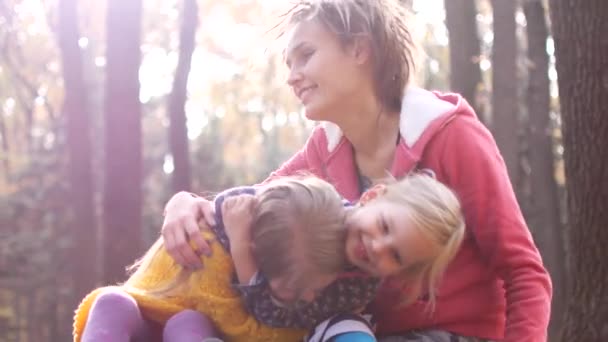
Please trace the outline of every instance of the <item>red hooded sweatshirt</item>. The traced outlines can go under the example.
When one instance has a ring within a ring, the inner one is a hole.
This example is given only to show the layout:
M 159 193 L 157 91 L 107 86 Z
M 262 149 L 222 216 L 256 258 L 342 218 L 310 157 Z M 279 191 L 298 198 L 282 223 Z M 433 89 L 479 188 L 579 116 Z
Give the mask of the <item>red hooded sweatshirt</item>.
M 439 94 L 416 88 L 406 90 L 400 116 L 400 141 L 396 151 L 391 173 L 398 178 L 415 169 L 425 169 L 435 174 L 436 178 L 455 191 L 461 202 L 467 226 L 467 232 L 461 249 L 449 267 L 439 285 L 435 311 L 429 313 L 423 300 L 403 308 L 395 307 L 394 292 L 382 288 L 371 308 L 378 323 L 378 334 L 393 334 L 421 329 L 440 329 L 466 336 L 508 341 L 546 341 L 546 332 L 550 315 L 551 283 L 516 200 L 503 159 L 491 134 L 477 118 L 473 110 L 463 98 L 455 94 Z M 305 169 L 332 183 L 345 198 L 354 202 L 360 197 L 360 191 L 352 146 L 336 125 L 324 122 L 315 129 L 304 147 L 269 177 L 289 175 Z

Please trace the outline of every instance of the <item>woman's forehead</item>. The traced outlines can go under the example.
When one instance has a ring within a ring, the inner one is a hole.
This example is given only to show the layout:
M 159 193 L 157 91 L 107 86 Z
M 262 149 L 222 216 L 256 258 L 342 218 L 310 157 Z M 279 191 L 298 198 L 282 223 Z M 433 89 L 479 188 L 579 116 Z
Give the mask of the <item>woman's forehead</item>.
M 287 57 L 290 54 L 303 44 L 313 44 L 321 42 L 329 37 L 326 29 L 316 20 L 307 20 L 296 23 L 287 33 L 287 41 L 284 53 Z

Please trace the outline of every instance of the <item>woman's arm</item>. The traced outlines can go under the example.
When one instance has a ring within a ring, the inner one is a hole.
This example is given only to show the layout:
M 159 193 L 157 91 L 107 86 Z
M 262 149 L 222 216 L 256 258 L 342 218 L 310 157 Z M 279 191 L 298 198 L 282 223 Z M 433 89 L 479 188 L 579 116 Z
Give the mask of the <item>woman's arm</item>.
M 545 341 L 550 312 L 550 305 L 552 288 L 549 275 L 543 266 L 539 252 L 526 225 L 510 182 L 504 162 L 490 133 L 478 120 L 472 117 L 459 116 L 443 129 L 441 138 L 434 142 L 425 153 L 440 155 L 438 177 L 455 191 L 461 200 L 468 228 L 472 233 L 483 256 L 504 280 L 507 305 L 507 316 L 505 341 Z

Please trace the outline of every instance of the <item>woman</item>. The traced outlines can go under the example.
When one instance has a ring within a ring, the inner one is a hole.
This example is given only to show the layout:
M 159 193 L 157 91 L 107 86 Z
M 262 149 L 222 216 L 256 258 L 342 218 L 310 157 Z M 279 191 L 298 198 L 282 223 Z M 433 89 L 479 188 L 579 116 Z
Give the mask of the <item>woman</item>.
M 381 290 L 371 308 L 378 323 L 378 336 L 393 336 L 391 341 L 412 341 L 412 331 L 441 330 L 447 340 L 462 337 L 511 341 L 545 341 L 550 310 L 551 282 L 519 208 L 502 158 L 490 133 L 477 118 L 472 108 L 458 94 L 439 94 L 408 86 L 413 69 L 413 46 L 404 10 L 396 0 L 359 1 L 355 0 L 316 1 L 300 1 L 288 15 L 289 39 L 284 54 L 289 73 L 288 84 L 303 104 L 308 119 L 322 122 L 313 132 L 303 148 L 269 177 L 288 175 L 304 170 L 330 181 L 345 198 L 353 202 L 376 180 L 385 178 L 387 171 L 397 179 L 416 169 L 425 169 L 456 192 L 462 203 L 467 225 L 467 234 L 460 251 L 447 270 L 439 288 L 433 315 L 424 310 L 425 303 L 423 299 L 405 307 L 393 305 L 390 285 Z M 178 263 L 195 267 L 199 261 L 187 240 L 193 240 L 201 254 L 207 251 L 207 245 L 198 232 L 197 219 L 211 217 L 212 208 L 209 202 L 188 193 L 178 193 L 167 203 L 165 219 L 162 230 L 167 247 Z

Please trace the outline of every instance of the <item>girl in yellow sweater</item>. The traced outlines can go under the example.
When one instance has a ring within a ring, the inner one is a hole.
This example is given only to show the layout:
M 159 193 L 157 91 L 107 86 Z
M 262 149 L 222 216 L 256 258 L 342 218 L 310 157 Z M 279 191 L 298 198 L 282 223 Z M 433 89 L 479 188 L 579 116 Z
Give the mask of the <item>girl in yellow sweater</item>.
M 135 271 L 123 285 L 96 289 L 83 300 L 76 313 L 74 327 L 74 341 L 151 341 L 160 336 L 159 331 L 164 327 L 164 340 L 187 341 L 186 335 L 198 336 L 215 335 L 214 326 L 227 341 L 298 341 L 317 322 L 339 312 L 352 310 L 365 306 L 373 297 L 379 280 L 362 274 L 337 277 L 346 267 L 345 239 L 345 210 L 343 201 L 331 185 L 317 178 L 282 178 L 258 188 L 248 187 L 235 188 L 218 195 L 215 200 L 216 224 L 208 234 L 212 241 L 212 256 L 201 256 L 204 266 L 202 270 L 191 271 L 180 268 L 167 253 L 160 238 L 134 267 Z M 273 293 L 270 284 L 275 288 L 287 288 L 294 297 L 286 298 L 280 293 Z M 246 231 L 251 235 L 249 239 L 231 239 L 230 232 L 235 235 Z M 252 266 L 252 258 L 238 256 L 242 250 L 251 251 L 257 264 Z M 324 305 L 315 304 L 318 292 L 327 287 L 319 299 Z M 250 215 L 243 215 L 243 205 L 251 209 Z M 252 245 L 245 248 L 239 243 L 244 241 Z M 262 274 L 269 282 L 259 282 Z M 281 328 L 261 323 L 256 317 L 262 321 Z M 255 280 L 248 286 L 248 279 Z M 252 275 L 252 270 L 260 270 Z

